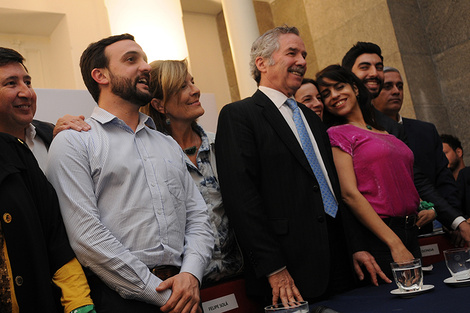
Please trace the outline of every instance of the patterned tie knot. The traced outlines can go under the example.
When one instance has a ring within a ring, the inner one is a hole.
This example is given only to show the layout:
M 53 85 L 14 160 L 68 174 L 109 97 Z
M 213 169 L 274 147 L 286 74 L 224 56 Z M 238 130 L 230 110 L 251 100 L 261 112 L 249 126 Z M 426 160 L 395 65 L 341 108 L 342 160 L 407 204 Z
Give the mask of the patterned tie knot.
M 293 111 L 299 108 L 298 107 L 298 106 L 295 100 L 291 98 L 288 98 L 285 103 L 286 103 L 289 108 Z

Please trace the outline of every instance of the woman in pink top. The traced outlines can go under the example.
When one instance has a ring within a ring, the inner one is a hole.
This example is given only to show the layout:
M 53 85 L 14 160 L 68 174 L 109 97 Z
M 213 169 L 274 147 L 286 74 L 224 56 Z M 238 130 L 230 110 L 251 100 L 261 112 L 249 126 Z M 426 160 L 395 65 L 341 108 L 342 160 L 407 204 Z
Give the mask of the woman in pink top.
M 375 235 L 365 236 L 368 240 L 370 251 L 381 268 L 387 275 L 391 275 L 390 262 L 398 262 L 407 261 L 421 256 L 418 240 L 418 228 L 434 218 L 434 212 L 421 211 L 419 217 L 417 211 L 420 200 L 413 181 L 413 153 L 404 143 L 386 132 L 375 121 L 374 115 L 369 93 L 362 83 L 354 74 L 338 65 L 332 65 L 317 74 L 317 82 L 325 105 L 324 120 L 330 128 L 328 130 L 341 187 L 342 198 L 367 229 Z

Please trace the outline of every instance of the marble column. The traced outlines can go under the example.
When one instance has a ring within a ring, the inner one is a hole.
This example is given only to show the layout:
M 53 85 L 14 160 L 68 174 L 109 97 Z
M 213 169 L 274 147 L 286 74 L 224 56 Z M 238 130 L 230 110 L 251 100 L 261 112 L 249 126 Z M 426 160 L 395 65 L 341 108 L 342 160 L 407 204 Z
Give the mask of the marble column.
M 252 43 L 258 38 L 259 34 L 256 16 L 252 0 L 222 0 L 222 7 L 231 48 L 240 95 L 242 99 L 252 95 L 255 91 L 257 87 L 255 82 L 251 75 L 249 64 L 250 62 L 250 52 Z

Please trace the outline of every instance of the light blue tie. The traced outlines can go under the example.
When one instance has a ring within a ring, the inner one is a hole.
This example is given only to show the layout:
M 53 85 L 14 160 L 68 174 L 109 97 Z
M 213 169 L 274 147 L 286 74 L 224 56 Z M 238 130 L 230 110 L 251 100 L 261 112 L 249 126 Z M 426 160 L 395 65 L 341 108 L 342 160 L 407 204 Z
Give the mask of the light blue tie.
M 299 108 L 295 100 L 289 97 L 286 101 L 287 106 L 293 111 L 293 119 L 297 129 L 300 139 L 301 145 L 309 163 L 317 180 L 319 184 L 324 205 L 324 209 L 326 213 L 334 218 L 336 216 L 338 208 L 337 203 L 329 187 L 317 158 L 311 141 L 304 123 L 301 116 Z

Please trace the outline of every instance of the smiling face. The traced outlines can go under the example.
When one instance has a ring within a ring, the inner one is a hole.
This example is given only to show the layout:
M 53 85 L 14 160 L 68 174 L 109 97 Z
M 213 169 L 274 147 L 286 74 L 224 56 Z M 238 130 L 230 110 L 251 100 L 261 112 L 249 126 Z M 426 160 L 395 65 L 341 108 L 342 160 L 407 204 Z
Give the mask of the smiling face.
M 324 82 L 326 86 L 319 85 L 319 87 L 325 108 L 329 112 L 334 115 L 340 116 L 347 117 L 355 112 L 360 109 L 357 99 L 358 91 L 356 87 L 346 83 L 341 82 L 337 82 L 327 78 L 323 78 L 323 82 Z
M 288 97 L 292 96 L 300 86 L 307 67 L 305 59 L 307 54 L 305 49 L 305 45 L 300 37 L 291 33 L 286 34 L 282 34 L 278 37 L 279 43 L 279 49 L 274 52 L 270 59 L 259 57 L 256 60 L 256 64 L 261 74 L 260 85 L 272 88 L 281 92 Z
M 374 101 L 374 105 L 377 109 L 393 119 L 398 120 L 398 113 L 402 107 L 403 99 L 403 81 L 400 74 L 392 71 L 384 74 L 384 85 L 378 97 Z
M 163 112 L 172 121 L 176 121 L 176 120 L 189 122 L 189 124 L 204 114 L 204 109 L 203 109 L 199 100 L 200 96 L 200 91 L 194 83 L 193 77 L 188 73 L 181 87 L 180 92 L 170 97 L 164 106 Z
M 150 78 L 150 66 L 147 62 L 147 58 L 141 47 L 132 40 L 123 40 L 114 43 L 105 48 L 105 53 L 109 61 L 108 67 L 109 77 L 109 82 L 112 92 L 123 99 L 140 106 L 146 105 L 152 99 L 148 86 Z
M 302 103 L 306 106 L 312 110 L 322 119 L 323 115 L 323 110 L 324 106 L 319 92 L 315 85 L 311 83 L 305 83 L 296 91 L 295 96 L 296 101 Z
M 352 68 L 352 72 L 362 81 L 372 95 L 372 98 L 376 98 L 379 94 L 382 87 L 383 82 L 384 78 L 383 69 L 383 62 L 378 54 L 372 53 L 364 53 L 357 58 Z
M 24 140 L 24 130 L 32 121 L 36 111 L 36 103 L 37 97 L 32 87 L 31 78 L 22 65 L 15 62 L 0 67 L 0 131 L 8 133 Z

